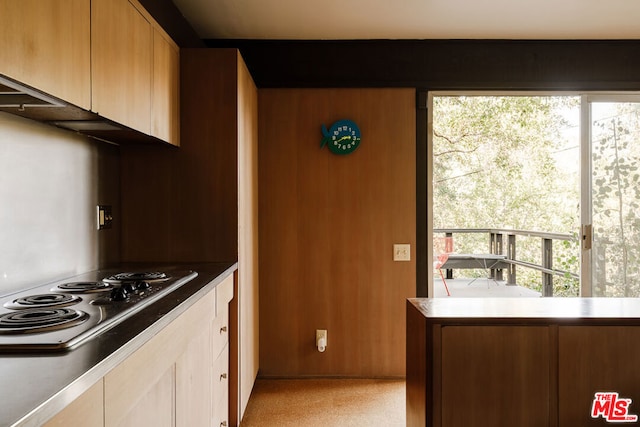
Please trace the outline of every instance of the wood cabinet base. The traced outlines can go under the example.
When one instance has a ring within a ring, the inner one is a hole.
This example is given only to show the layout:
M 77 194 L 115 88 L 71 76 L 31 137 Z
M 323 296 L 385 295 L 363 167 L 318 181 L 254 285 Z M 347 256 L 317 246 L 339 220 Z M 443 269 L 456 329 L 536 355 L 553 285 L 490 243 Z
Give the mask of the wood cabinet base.
M 549 299 L 520 300 L 482 300 L 461 302 L 450 299 L 438 302 L 414 299 L 407 302 L 407 381 L 406 386 L 407 426 L 436 426 L 441 427 L 474 426 L 481 427 L 542 426 L 563 427 L 608 425 L 607 415 L 622 415 L 604 408 L 593 418 L 591 409 L 597 392 L 617 392 L 621 399 L 632 399 L 627 412 L 621 416 L 640 414 L 640 315 L 640 303 L 630 309 L 626 306 L 628 317 L 611 317 L 607 311 L 618 302 L 602 302 L 602 311 L 598 307 L 598 300 L 591 299 L 586 305 L 579 300 L 557 303 Z M 572 304 L 583 312 L 575 317 L 566 316 L 573 311 Z M 556 310 L 558 304 L 563 306 L 562 311 Z M 461 314 L 465 309 L 470 315 Z

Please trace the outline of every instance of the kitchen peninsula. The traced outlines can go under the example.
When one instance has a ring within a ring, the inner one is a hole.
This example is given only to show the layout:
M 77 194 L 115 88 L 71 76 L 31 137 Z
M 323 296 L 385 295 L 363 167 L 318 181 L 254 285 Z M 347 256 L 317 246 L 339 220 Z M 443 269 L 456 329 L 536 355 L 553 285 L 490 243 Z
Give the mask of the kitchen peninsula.
M 407 426 L 559 426 L 563 427 L 607 425 L 608 414 L 632 418 L 640 412 L 640 299 L 594 298 L 486 299 L 436 298 L 407 300 Z M 628 399 L 625 410 L 614 414 L 601 405 L 593 418 L 592 409 L 597 392 L 617 393 L 619 400 Z

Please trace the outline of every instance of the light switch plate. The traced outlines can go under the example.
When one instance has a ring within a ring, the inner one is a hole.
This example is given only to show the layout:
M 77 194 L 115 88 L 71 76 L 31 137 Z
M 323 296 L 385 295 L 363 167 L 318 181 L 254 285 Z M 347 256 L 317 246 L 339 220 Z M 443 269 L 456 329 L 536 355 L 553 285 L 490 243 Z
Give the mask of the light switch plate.
M 393 247 L 393 260 L 396 261 L 410 261 L 411 257 L 410 256 L 410 244 L 394 244 Z

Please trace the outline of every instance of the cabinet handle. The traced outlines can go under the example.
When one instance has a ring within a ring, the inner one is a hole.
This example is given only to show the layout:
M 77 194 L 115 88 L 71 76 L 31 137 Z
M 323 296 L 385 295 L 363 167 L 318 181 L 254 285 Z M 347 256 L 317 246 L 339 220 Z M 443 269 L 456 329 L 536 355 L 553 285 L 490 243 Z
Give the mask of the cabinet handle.
M 227 426 L 227 422 L 226 421 L 222 421 L 220 424 L 221 427 L 225 427 Z
M 221 334 L 227 332 L 227 326 L 224 326 L 220 328 L 220 332 Z
M 227 378 L 227 374 L 226 373 L 222 373 L 220 376 L 220 381 L 221 381 Z

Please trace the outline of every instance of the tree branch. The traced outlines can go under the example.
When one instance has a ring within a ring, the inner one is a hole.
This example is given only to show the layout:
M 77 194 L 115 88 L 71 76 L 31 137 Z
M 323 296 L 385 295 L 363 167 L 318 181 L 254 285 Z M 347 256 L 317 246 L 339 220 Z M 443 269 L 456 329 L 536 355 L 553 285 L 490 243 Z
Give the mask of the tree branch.
M 471 153 L 477 151 L 479 147 L 477 145 L 475 148 L 468 150 L 454 149 L 445 151 L 438 153 L 433 153 L 434 157 L 440 156 L 442 155 L 454 153 L 461 153 L 466 154 Z M 454 141 L 448 137 L 438 133 L 434 129 L 433 133 L 435 137 L 441 138 L 448 142 L 451 145 L 455 146 L 457 143 L 457 141 Z M 466 133 L 463 137 L 469 136 Z
M 478 171 L 473 171 L 465 174 L 449 177 L 434 181 L 435 183 L 439 183 L 464 177 L 475 174 L 483 172 L 483 170 L 476 170 Z

